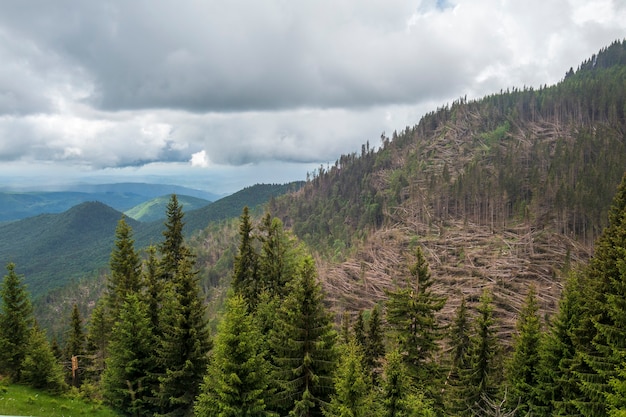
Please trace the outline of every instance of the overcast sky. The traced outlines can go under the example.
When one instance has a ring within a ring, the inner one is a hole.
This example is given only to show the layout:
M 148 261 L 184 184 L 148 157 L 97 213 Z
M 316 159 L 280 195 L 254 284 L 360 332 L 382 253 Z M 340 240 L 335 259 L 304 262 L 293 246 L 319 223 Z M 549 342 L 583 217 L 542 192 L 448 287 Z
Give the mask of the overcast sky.
M 613 41 L 626 37 L 626 1 L 552 0 L 227 0 L 7 1 L 0 1 L 0 185 L 40 186 L 74 181 L 105 182 L 134 181 L 179 184 L 219 193 L 231 193 L 254 183 L 300 181 L 321 164 L 332 163 L 343 153 L 359 152 L 362 143 L 378 144 L 382 132 L 390 133 L 417 123 L 422 115 L 459 97 L 476 98 L 511 87 L 550 85 L 562 79 L 566 71 Z

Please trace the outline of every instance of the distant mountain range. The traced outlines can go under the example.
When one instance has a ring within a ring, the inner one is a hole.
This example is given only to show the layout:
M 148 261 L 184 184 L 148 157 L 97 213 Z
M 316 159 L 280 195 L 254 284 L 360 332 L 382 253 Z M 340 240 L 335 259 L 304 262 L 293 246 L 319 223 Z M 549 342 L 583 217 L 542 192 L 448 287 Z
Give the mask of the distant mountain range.
M 0 225 L 0 263 L 14 262 L 18 273 L 23 275 L 33 297 L 41 296 L 51 290 L 62 287 L 72 281 L 107 270 L 109 258 L 114 242 L 116 225 L 125 214 L 99 201 L 88 201 L 79 204 L 61 213 L 43 214 Z M 272 198 L 300 188 L 303 183 L 292 183 L 281 185 L 260 184 L 246 188 L 236 193 L 194 210 L 187 210 L 191 197 L 180 197 L 185 215 L 185 235 L 190 236 L 193 232 L 205 228 L 211 222 L 239 216 L 244 206 L 255 207 L 265 203 Z M 142 222 L 129 218 L 125 219 L 134 230 L 135 246 L 139 250 L 150 245 L 158 245 L 163 239 L 162 232 L 164 228 L 163 221 L 165 209 L 163 203 L 167 199 L 156 199 L 162 202 L 155 205 L 163 207 L 163 215 L 154 221 Z M 158 217 L 154 212 L 149 217 Z
M 200 198 L 209 202 L 217 200 L 225 196 L 180 186 L 163 184 L 131 183 L 118 183 L 114 184 L 84 184 L 68 187 L 64 190 L 50 191 L 33 191 L 23 192 L 11 190 L 0 191 L 0 222 L 13 221 L 47 213 L 61 213 L 81 203 L 92 201 L 99 201 L 119 211 L 129 210 L 136 206 L 158 197 L 174 194 Z

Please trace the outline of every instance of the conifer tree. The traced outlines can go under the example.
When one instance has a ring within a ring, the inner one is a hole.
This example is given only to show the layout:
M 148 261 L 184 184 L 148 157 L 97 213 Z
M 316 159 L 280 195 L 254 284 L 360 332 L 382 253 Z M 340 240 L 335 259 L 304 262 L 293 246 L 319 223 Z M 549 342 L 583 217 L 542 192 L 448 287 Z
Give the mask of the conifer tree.
M 499 348 L 496 333 L 495 322 L 493 315 L 492 297 L 489 291 L 485 290 L 481 296 L 477 310 L 478 314 L 474 323 L 474 333 L 471 338 L 468 362 L 465 369 L 460 370 L 460 384 L 464 389 L 461 394 L 466 404 L 466 410 L 462 411 L 460 415 L 471 415 L 489 408 L 488 400 L 493 400 L 498 391 L 498 385 L 500 378 Z
M 253 319 L 247 312 L 247 307 L 242 295 L 231 295 L 226 303 L 226 310 L 219 326 L 211 361 L 194 408 L 196 417 L 206 417 L 217 416 L 228 417 L 251 416 L 268 416 L 272 414 L 267 410 L 267 401 L 272 393 L 268 390 L 269 380 L 269 365 L 263 355 L 263 340 L 259 331 L 256 327 Z
M 333 392 L 333 374 L 335 367 L 336 355 L 335 344 L 336 336 L 331 319 L 323 304 L 323 298 L 320 286 L 316 281 L 316 272 L 312 258 L 308 256 L 302 259 L 295 279 L 290 281 L 287 295 L 278 311 L 270 342 L 270 346 L 274 354 L 273 362 L 276 367 L 273 377 L 278 392 L 276 396 L 275 411 L 290 413 L 295 416 L 322 416 L 322 406 L 328 403 Z
M 510 391 L 507 399 L 510 410 L 517 408 L 522 415 L 530 412 L 534 401 L 534 391 L 538 383 L 539 346 L 541 335 L 541 327 L 538 312 L 539 307 L 536 298 L 534 287 L 531 287 L 527 296 L 526 301 L 518 317 L 516 328 L 517 332 L 514 336 L 513 349 L 513 355 L 507 366 L 507 380 Z
M 262 221 L 260 229 L 261 252 L 258 261 L 258 277 L 261 289 L 267 291 L 274 296 L 283 297 L 287 282 L 292 278 L 295 272 L 296 264 L 295 266 L 296 255 L 293 242 L 289 238 L 283 227 L 281 220 L 277 218 L 273 218 L 267 212 Z
M 155 410 L 150 400 L 152 395 L 150 390 L 154 385 L 152 381 L 156 358 L 153 353 L 154 343 L 147 304 L 140 300 L 138 294 L 129 293 L 121 307 L 119 319 L 113 328 L 109 345 L 109 355 L 106 361 L 106 368 L 102 376 L 105 397 L 112 407 L 126 415 L 135 416 L 145 416 L 152 415 Z
M 378 417 L 381 411 L 375 401 L 369 373 L 363 366 L 364 360 L 361 347 L 354 339 L 346 345 L 342 347 L 342 352 L 335 378 L 335 392 L 328 408 L 324 410 L 324 414 L 328 417 L 365 417 L 367 416 Z
M 575 371 L 578 365 L 578 359 L 576 353 L 576 342 L 573 337 L 580 318 L 580 281 L 578 272 L 572 270 L 561 295 L 558 312 L 551 322 L 548 332 L 540 339 L 539 360 L 537 371 L 537 384 L 534 390 L 534 400 L 531 411 L 534 415 L 549 417 L 555 415 L 562 416 L 579 414 L 573 402 L 583 397 Z
M 433 281 L 430 274 L 428 265 L 419 246 L 416 251 L 416 263 L 410 267 L 410 276 L 405 285 L 394 291 L 388 291 L 387 312 L 387 321 L 397 337 L 400 349 L 404 352 L 404 357 L 409 373 L 415 380 L 418 385 L 427 388 L 428 395 L 437 396 L 438 389 L 435 385 L 440 378 L 441 371 L 435 361 L 435 355 L 439 349 L 438 341 L 443 337 L 442 327 L 438 322 L 435 314 L 442 309 L 445 303 L 445 298 L 433 294 L 432 289 Z
M 174 416 L 185 416 L 190 414 L 204 376 L 208 362 L 208 353 L 211 347 L 204 305 L 200 296 L 197 275 L 192 269 L 193 259 L 189 254 L 182 258 L 175 275 L 175 282 L 169 283 L 165 287 L 159 323 L 159 331 L 160 339 L 157 347 L 158 365 L 162 372 L 159 376 L 159 387 L 157 397 L 161 415 Z
M 361 310 L 357 316 L 357 319 L 354 326 L 354 339 L 360 347 L 362 351 L 365 351 L 367 344 L 367 338 L 365 326 L 364 314 Z
M 63 374 L 63 370 L 52 350 L 44 331 L 36 324 L 31 327 L 26 351 L 22 366 L 21 382 L 25 383 L 34 388 L 39 389 L 44 389 L 53 392 L 62 392 L 66 387 Z
M 83 329 L 83 324 L 78 305 L 74 303 L 70 319 L 70 327 L 68 333 L 65 351 L 66 351 L 66 357 L 69 358 L 73 356 L 83 355 L 85 352 L 85 333 Z
M 389 352 L 386 356 L 386 362 L 384 367 L 382 400 L 381 401 L 382 411 L 381 415 L 385 417 L 434 417 L 437 415 L 430 404 L 419 392 L 415 391 L 415 387 L 411 385 L 407 370 L 401 354 L 399 350 L 396 349 Z
M 466 388 L 461 385 L 461 377 L 460 373 L 468 368 L 469 353 L 471 344 L 470 336 L 471 332 L 471 326 L 465 298 L 463 295 L 459 306 L 456 311 L 455 317 L 449 332 L 451 350 L 450 369 L 448 375 L 446 386 L 447 386 L 445 395 L 446 399 L 446 408 L 449 414 L 455 414 L 467 409 L 467 405 L 463 396 L 463 392 Z
M 183 220 L 184 214 L 182 207 L 179 203 L 176 195 L 172 194 L 166 208 L 166 216 L 165 229 L 162 233 L 164 237 L 164 240 L 159 247 L 159 251 L 161 255 L 160 266 L 160 271 L 162 280 L 167 281 L 173 280 L 179 265 L 185 256 L 189 255 L 188 250 L 185 250 L 184 237 L 183 232 L 184 224 Z
M 15 264 L 9 263 L 6 268 L 7 272 L 0 288 L 0 295 L 2 302 L 0 310 L 0 372 L 8 376 L 14 381 L 19 382 L 21 377 L 22 364 L 27 352 L 29 339 L 34 321 L 31 301 L 21 277 L 15 271 Z
M 135 250 L 132 229 L 123 217 L 118 222 L 115 233 L 115 246 L 111 253 L 110 260 L 110 266 L 111 274 L 107 283 L 108 291 L 108 306 L 114 322 L 117 318 L 118 312 L 128 293 L 137 293 L 141 288 L 141 262 L 139 256 Z
M 626 352 L 626 268 L 624 264 L 626 256 L 626 175 L 624 175 L 608 214 L 609 223 L 596 244 L 595 252 L 585 271 L 588 285 L 583 314 L 591 320 L 591 325 L 581 328 L 588 334 L 592 334 L 591 345 L 585 349 L 581 345 L 579 351 L 585 363 L 591 366 L 589 372 L 579 372 L 582 383 L 582 390 L 587 396 L 588 402 L 580 401 L 577 405 L 583 415 L 608 415 L 606 398 L 611 399 L 611 406 L 616 409 L 626 408 L 626 401 L 619 400 L 620 396 L 615 394 L 614 389 L 624 383 L 624 374 L 621 370 Z
M 77 303 L 75 303 L 72 310 L 70 321 L 70 326 L 66 343 L 65 354 L 66 360 L 71 360 L 75 355 L 77 358 L 85 355 L 85 344 L 86 338 L 83 329 L 83 325 Z M 74 374 L 71 384 L 77 387 L 81 384 L 77 374 Z M 82 357 L 79 361 L 83 361 Z
M 366 369 L 372 374 L 374 384 L 378 381 L 379 369 L 382 359 L 385 355 L 384 334 L 382 326 L 382 319 L 379 305 L 378 304 L 373 307 L 368 323 L 367 332 L 367 344 L 364 352 Z
M 259 256 L 255 249 L 252 231 L 253 229 L 247 205 L 244 208 L 240 217 L 239 234 L 240 238 L 238 253 L 235 258 L 234 267 L 234 272 L 232 282 L 232 287 L 235 293 L 243 295 L 249 307 L 253 310 L 255 309 L 258 301 L 258 297 L 261 290 L 261 286 L 259 282 Z
M 93 309 L 87 326 L 86 349 L 89 359 L 84 368 L 86 370 L 85 377 L 92 381 L 99 381 L 101 374 L 104 370 L 108 343 L 113 324 L 108 312 L 106 297 L 102 297 L 98 301 Z

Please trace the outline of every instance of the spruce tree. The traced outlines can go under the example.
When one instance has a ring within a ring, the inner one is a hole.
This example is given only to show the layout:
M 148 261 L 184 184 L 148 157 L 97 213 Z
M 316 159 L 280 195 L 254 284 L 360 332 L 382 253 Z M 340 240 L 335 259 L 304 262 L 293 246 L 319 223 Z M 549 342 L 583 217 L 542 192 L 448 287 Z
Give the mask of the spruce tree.
M 462 296 L 460 304 L 456 311 L 455 317 L 449 331 L 450 345 L 450 367 L 446 384 L 445 399 L 447 412 L 451 414 L 455 414 L 467 409 L 466 403 L 463 397 L 465 388 L 461 384 L 461 372 L 468 368 L 469 353 L 471 344 L 470 336 L 471 334 L 471 325 L 465 297 Z
M 67 336 L 66 348 L 65 349 L 67 358 L 71 358 L 73 356 L 83 355 L 85 352 L 85 333 L 83 329 L 83 323 L 78 306 L 75 302 L 73 306 L 70 321 L 70 327 Z
M 549 417 L 555 415 L 563 416 L 579 414 L 573 402 L 582 397 L 578 380 L 575 372 L 578 362 L 576 351 L 576 341 L 573 337 L 580 315 L 580 299 L 582 295 L 580 291 L 579 277 L 576 271 L 572 271 L 561 294 L 558 312 L 551 322 L 549 329 L 541 338 L 539 352 L 539 362 L 537 370 L 537 384 L 534 390 L 534 399 L 531 411 L 534 415 Z
M 367 330 L 367 343 L 364 353 L 366 369 L 372 374 L 373 382 L 377 383 L 379 377 L 381 362 L 385 355 L 384 334 L 380 309 L 378 304 L 373 307 L 368 323 Z
M 33 311 L 29 295 L 22 281 L 22 277 L 15 272 L 15 264 L 9 263 L 7 267 L 7 272 L 0 288 L 0 295 L 2 302 L 0 310 L 0 373 L 9 376 L 13 381 L 20 382 L 22 365 L 28 350 L 28 343 L 34 321 L 33 316 Z
M 396 290 L 387 292 L 387 320 L 396 336 L 410 375 L 418 385 L 426 389 L 427 394 L 435 398 L 440 390 L 437 384 L 441 377 L 441 370 L 434 360 L 439 349 L 438 341 L 443 337 L 443 329 L 436 317 L 436 313 L 442 309 L 445 303 L 445 298 L 435 295 L 432 291 L 433 280 L 430 274 L 428 265 L 419 246 L 416 251 L 416 262 L 410 268 L 410 276 L 405 284 Z
M 498 391 L 498 386 L 500 379 L 499 347 L 496 335 L 495 321 L 493 315 L 492 294 L 486 289 L 481 296 L 477 310 L 478 314 L 474 322 L 474 334 L 472 335 L 466 368 L 460 370 L 460 385 L 464 388 L 461 393 L 461 398 L 465 401 L 466 407 L 460 414 L 465 415 L 480 414 L 481 410 L 489 409 L 489 401 L 494 399 Z
M 66 389 L 63 372 L 62 368 L 54 354 L 46 336 L 44 331 L 36 324 L 30 329 L 28 344 L 22 364 L 21 377 L 21 382 L 37 389 L 42 389 L 57 393 Z
M 507 366 L 507 380 L 510 391 L 507 400 L 510 409 L 517 409 L 522 414 L 528 414 L 534 405 L 534 391 L 538 383 L 539 347 L 541 335 L 541 326 L 538 311 L 539 307 L 536 298 L 535 289 L 531 286 L 524 305 L 518 317 L 513 344 L 513 355 Z
M 186 249 L 183 232 L 184 224 L 184 213 L 176 195 L 172 194 L 166 208 L 166 216 L 165 229 L 162 233 L 164 237 L 164 240 L 159 247 L 159 251 L 161 255 L 160 266 L 160 271 L 162 280 L 167 281 L 173 280 L 179 264 L 189 253 Z
M 324 414 L 328 417 L 365 417 L 367 416 L 378 417 L 381 411 L 377 405 L 375 400 L 369 372 L 363 366 L 364 360 L 361 347 L 354 339 L 346 345 L 342 347 L 341 358 L 335 378 L 335 392 L 328 408 L 324 410 Z
M 196 417 L 208 417 L 215 416 L 228 417 L 251 416 L 267 416 L 272 415 L 267 409 L 267 401 L 272 393 L 268 390 L 269 380 L 269 365 L 263 356 L 263 339 L 253 319 L 247 312 L 247 307 L 242 295 L 231 295 L 226 303 L 226 310 L 219 326 L 211 361 L 194 408 Z
M 191 256 L 183 256 L 175 275 L 175 282 L 166 284 L 163 294 L 163 302 L 159 319 L 159 342 L 157 346 L 158 366 L 162 373 L 159 376 L 159 387 L 156 393 L 160 410 L 159 415 L 176 416 L 187 416 L 192 412 L 193 403 L 198 394 L 208 363 L 208 353 L 211 347 L 205 308 L 200 295 L 197 274 L 192 270 L 193 261 Z
M 65 350 L 65 356 L 67 360 L 71 360 L 75 355 L 78 359 L 80 363 L 84 360 L 81 357 L 85 354 L 85 344 L 86 338 L 83 329 L 83 324 L 77 304 L 74 304 L 71 315 L 70 324 Z M 72 385 L 77 387 L 80 385 L 79 374 L 73 374 Z
M 155 364 L 154 347 L 151 324 L 148 309 L 148 305 L 140 300 L 137 294 L 129 293 L 121 307 L 119 318 L 112 330 L 109 346 L 109 355 L 106 361 L 106 368 L 102 376 L 105 398 L 112 407 L 125 415 L 134 416 L 145 416 L 152 415 L 155 411 L 151 400 L 152 394 L 150 390 L 154 385 L 152 381 Z
M 129 293 L 137 293 L 141 288 L 141 262 L 139 256 L 134 248 L 133 231 L 126 221 L 124 217 L 118 221 L 115 233 L 115 245 L 110 256 L 110 269 L 111 273 L 107 283 L 108 291 L 108 305 L 113 322 L 115 321 L 122 304 Z
M 624 261 L 626 254 L 626 175 L 624 175 L 608 214 L 609 222 L 596 244 L 594 255 L 585 269 L 586 296 L 582 308 L 583 319 L 577 333 L 581 340 L 589 337 L 592 343 L 585 345 L 580 342 L 577 352 L 589 369 L 582 367 L 578 370 L 582 390 L 586 397 L 576 403 L 582 415 L 608 415 L 607 397 L 612 399 L 611 407 L 619 409 L 626 406 L 626 401 L 614 402 L 617 397 L 612 389 L 619 386 L 624 377 L 620 371 L 626 352 L 626 271 L 624 267 Z
M 424 399 L 423 395 L 410 383 L 411 378 L 408 375 L 405 363 L 399 350 L 396 349 L 389 352 L 386 356 L 383 377 L 381 406 L 382 410 L 381 416 L 386 417 L 434 417 L 437 415 L 432 407 L 431 403 Z
M 99 381 L 102 372 L 104 371 L 107 354 L 107 347 L 113 325 L 111 318 L 108 314 L 107 301 L 105 297 L 99 299 L 91 313 L 87 327 L 86 350 L 89 358 L 83 369 L 85 369 L 85 378 L 94 382 Z
M 334 390 L 333 379 L 336 357 L 335 343 L 336 337 L 331 318 L 324 306 L 320 285 L 316 281 L 316 272 L 312 257 L 308 256 L 302 259 L 294 280 L 290 281 L 286 297 L 277 313 L 275 324 L 270 337 L 270 347 L 274 353 L 273 362 L 276 367 L 273 377 L 274 383 L 278 391 L 276 396 L 275 411 L 286 413 L 296 416 L 322 416 L 322 406 L 328 403 Z
M 259 281 L 259 256 L 254 246 L 253 229 L 247 205 L 243 210 L 240 219 L 239 231 L 240 241 L 238 251 L 234 263 L 234 272 L 231 285 L 235 293 L 242 295 L 251 309 L 254 310 L 258 302 L 258 297 L 261 291 L 262 287 Z

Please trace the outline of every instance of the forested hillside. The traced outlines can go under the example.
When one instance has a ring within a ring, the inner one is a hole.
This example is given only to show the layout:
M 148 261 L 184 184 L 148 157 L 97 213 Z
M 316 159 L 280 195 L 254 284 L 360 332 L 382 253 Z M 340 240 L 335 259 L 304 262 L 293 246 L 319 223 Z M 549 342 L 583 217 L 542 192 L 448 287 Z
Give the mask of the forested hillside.
M 462 294 L 476 300 L 484 287 L 493 287 L 499 311 L 511 325 L 530 283 L 538 285 L 542 311 L 554 312 L 564 271 L 577 262 L 588 258 L 594 242 L 607 224 L 606 212 L 626 166 L 626 42 L 616 42 L 582 64 L 576 71 L 571 70 L 558 85 L 507 90 L 475 101 L 460 99 L 424 116 L 418 124 L 382 137 L 379 146 L 363 145 L 361 152 L 341 156 L 332 167 L 320 167 L 299 193 L 274 201 L 269 211 L 281 218 L 298 236 L 323 256 L 321 277 L 338 310 L 372 307 L 399 276 L 406 274 L 406 255 L 415 244 L 423 245 L 437 281 L 437 292 L 449 294 L 448 313 Z

